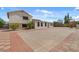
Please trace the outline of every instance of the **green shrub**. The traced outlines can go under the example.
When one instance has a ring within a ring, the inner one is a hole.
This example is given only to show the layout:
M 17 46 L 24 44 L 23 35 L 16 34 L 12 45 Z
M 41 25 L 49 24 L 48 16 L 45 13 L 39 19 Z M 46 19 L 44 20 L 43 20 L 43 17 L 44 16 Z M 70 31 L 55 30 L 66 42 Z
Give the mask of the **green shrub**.
M 31 20 L 27 25 L 28 30 L 29 29 L 32 29 L 33 27 L 33 22 Z
M 64 27 L 69 27 L 69 24 L 64 24 Z
M 76 21 L 76 24 L 79 24 L 79 21 Z
M 14 30 L 18 28 L 19 26 L 19 24 L 17 23 L 12 23 L 8 26 L 13 30 Z

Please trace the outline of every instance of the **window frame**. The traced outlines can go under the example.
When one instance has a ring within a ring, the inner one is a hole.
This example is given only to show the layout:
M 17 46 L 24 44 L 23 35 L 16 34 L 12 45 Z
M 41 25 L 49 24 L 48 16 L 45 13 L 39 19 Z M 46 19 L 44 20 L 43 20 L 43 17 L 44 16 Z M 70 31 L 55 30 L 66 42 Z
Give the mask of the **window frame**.
M 23 16 L 23 20 L 28 20 L 30 19 L 26 16 Z

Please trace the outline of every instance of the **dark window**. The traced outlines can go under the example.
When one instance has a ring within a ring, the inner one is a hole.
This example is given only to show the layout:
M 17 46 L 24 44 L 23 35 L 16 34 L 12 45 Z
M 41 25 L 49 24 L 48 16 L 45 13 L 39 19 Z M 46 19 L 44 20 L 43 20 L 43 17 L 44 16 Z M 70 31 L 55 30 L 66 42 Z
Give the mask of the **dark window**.
M 23 17 L 24 20 L 28 20 L 28 17 L 24 16 Z
M 43 26 L 43 23 L 41 21 L 41 26 Z
M 9 17 L 9 13 L 7 13 L 8 19 Z
M 40 22 L 38 22 L 37 24 L 38 28 L 40 26 Z
M 22 24 L 22 27 L 27 27 L 27 24 Z
M 45 23 L 45 27 L 47 25 L 46 21 Z

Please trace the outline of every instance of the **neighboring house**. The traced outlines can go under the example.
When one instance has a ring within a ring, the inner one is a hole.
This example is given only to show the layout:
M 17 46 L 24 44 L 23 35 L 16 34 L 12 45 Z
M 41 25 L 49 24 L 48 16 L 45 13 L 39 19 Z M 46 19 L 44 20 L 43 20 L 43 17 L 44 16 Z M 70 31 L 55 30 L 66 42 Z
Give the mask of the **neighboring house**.
M 76 27 L 77 24 L 76 24 L 75 20 L 70 20 L 69 22 L 69 26 L 72 27 Z
M 32 15 L 31 15 L 28 13 L 22 10 L 19 10 L 17 11 L 8 12 L 7 15 L 8 19 L 9 17 L 9 24 L 14 23 L 18 23 L 19 24 L 19 28 L 24 28 L 28 26 L 26 25 L 30 22 L 28 21 L 33 21 L 34 25 L 34 28 L 37 29 L 44 28 L 53 27 L 53 23 L 52 25 L 53 21 L 51 24 L 51 22 L 47 22 L 36 19 L 32 19 Z
M 79 28 L 79 21 L 76 21 L 76 27 Z
M 53 27 L 53 23 L 51 22 L 42 21 L 38 19 L 32 19 L 34 23 L 34 28 L 37 29 L 41 29 L 46 28 Z

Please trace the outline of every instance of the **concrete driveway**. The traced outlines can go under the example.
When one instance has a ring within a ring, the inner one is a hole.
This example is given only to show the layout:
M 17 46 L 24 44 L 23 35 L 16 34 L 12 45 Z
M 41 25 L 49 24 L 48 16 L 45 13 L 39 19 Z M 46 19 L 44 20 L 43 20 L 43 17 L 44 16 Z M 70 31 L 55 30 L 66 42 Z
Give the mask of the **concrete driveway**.
M 63 27 L 56 27 L 58 28 L 54 27 L 56 28 L 51 28 L 36 30 L 22 30 L 18 31 L 18 32 L 21 37 L 25 42 L 26 43 L 33 49 L 33 51 L 43 52 L 42 51 L 44 52 L 45 50 L 46 52 L 50 50 L 52 48 L 53 48 L 59 44 L 67 37 L 72 33 L 73 33 L 77 30 L 76 29 L 72 29 Z

